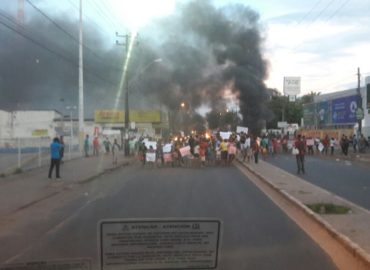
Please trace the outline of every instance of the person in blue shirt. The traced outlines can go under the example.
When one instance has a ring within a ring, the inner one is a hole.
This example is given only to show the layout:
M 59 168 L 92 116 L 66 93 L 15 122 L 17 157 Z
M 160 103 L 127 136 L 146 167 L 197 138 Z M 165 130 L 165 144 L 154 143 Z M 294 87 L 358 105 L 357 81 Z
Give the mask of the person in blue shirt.
M 56 167 L 56 177 L 57 179 L 60 178 L 60 153 L 61 147 L 62 147 L 58 138 L 54 138 L 53 141 L 50 146 L 51 161 L 48 175 L 49 179 L 51 179 L 54 166 Z
M 85 157 L 88 157 L 89 155 L 89 147 L 90 149 L 89 142 L 89 135 L 86 135 L 84 142 L 84 145 Z

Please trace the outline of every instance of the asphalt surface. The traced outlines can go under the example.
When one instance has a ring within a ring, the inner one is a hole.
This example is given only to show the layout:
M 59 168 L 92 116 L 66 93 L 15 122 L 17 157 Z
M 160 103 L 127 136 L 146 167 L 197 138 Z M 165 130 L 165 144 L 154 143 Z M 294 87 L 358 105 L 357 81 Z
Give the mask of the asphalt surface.
M 195 169 L 169 168 L 154 169 L 137 167 L 119 170 L 101 177 L 79 190 L 82 195 L 46 217 L 42 224 L 29 224 L 26 240 L 23 232 L 14 232 L 14 235 L 0 239 L 2 248 L 6 246 L 8 250 L 14 250 L 18 241 L 24 241 L 17 251 L 7 257 L 16 256 L 12 263 L 45 260 L 81 258 L 91 258 L 95 268 L 98 264 L 98 222 L 103 219 L 120 218 L 206 218 L 220 219 L 223 223 L 223 228 L 218 269 L 273 269 L 278 270 L 301 269 L 336 269 L 330 259 L 314 242 L 235 167 Z M 29 234 L 32 227 L 39 235 Z M 48 230 L 43 235 L 41 230 Z
M 319 158 L 314 156 L 309 156 L 305 155 L 305 163 L 306 175 L 300 175 L 301 178 L 325 189 L 344 198 L 369 210 L 370 210 L 370 166 L 349 161 L 339 160 L 340 161 Z M 294 155 L 275 155 L 277 156 L 267 158 L 266 161 L 280 168 L 293 174 L 297 173 L 296 161 Z

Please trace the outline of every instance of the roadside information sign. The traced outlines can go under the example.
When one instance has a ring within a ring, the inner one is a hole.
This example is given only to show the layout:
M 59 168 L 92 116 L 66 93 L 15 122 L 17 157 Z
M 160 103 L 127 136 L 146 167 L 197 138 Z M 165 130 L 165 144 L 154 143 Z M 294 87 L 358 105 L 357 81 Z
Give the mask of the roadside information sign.
M 217 265 L 220 240 L 221 222 L 217 220 L 198 219 L 154 220 L 149 219 L 139 220 L 128 219 L 130 220 L 105 220 L 100 222 L 100 264 L 102 270 L 124 269 L 128 270 L 141 269 L 215 269 Z

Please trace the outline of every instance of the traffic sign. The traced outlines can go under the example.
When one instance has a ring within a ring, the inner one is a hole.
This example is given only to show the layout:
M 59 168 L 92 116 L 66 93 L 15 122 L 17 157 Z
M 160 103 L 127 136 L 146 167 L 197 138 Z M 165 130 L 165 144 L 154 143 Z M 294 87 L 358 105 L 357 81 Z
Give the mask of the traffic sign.
M 364 117 L 364 112 L 362 108 L 357 108 L 356 112 L 356 116 L 357 120 L 362 120 Z

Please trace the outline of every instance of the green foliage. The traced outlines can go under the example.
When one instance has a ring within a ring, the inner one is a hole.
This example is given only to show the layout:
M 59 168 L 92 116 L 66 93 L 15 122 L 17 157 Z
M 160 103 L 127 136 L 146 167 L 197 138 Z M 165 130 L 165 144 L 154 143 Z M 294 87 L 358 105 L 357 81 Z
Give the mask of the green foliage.
M 308 207 L 313 211 L 316 213 L 323 214 L 346 214 L 351 210 L 348 207 L 340 205 L 335 205 L 331 203 L 318 203 L 316 204 L 311 204 L 305 205 Z
M 286 96 L 273 96 L 267 105 L 268 109 L 272 112 L 274 116 L 271 120 L 267 122 L 267 128 L 277 128 L 277 122 L 281 121 L 285 121 L 289 123 L 296 123 L 300 124 L 301 120 L 303 116 L 303 104 L 312 103 L 314 100 L 314 96 L 320 95 L 320 92 L 315 92 L 311 91 L 310 93 L 299 98 L 294 102 L 289 102 L 288 97 Z

